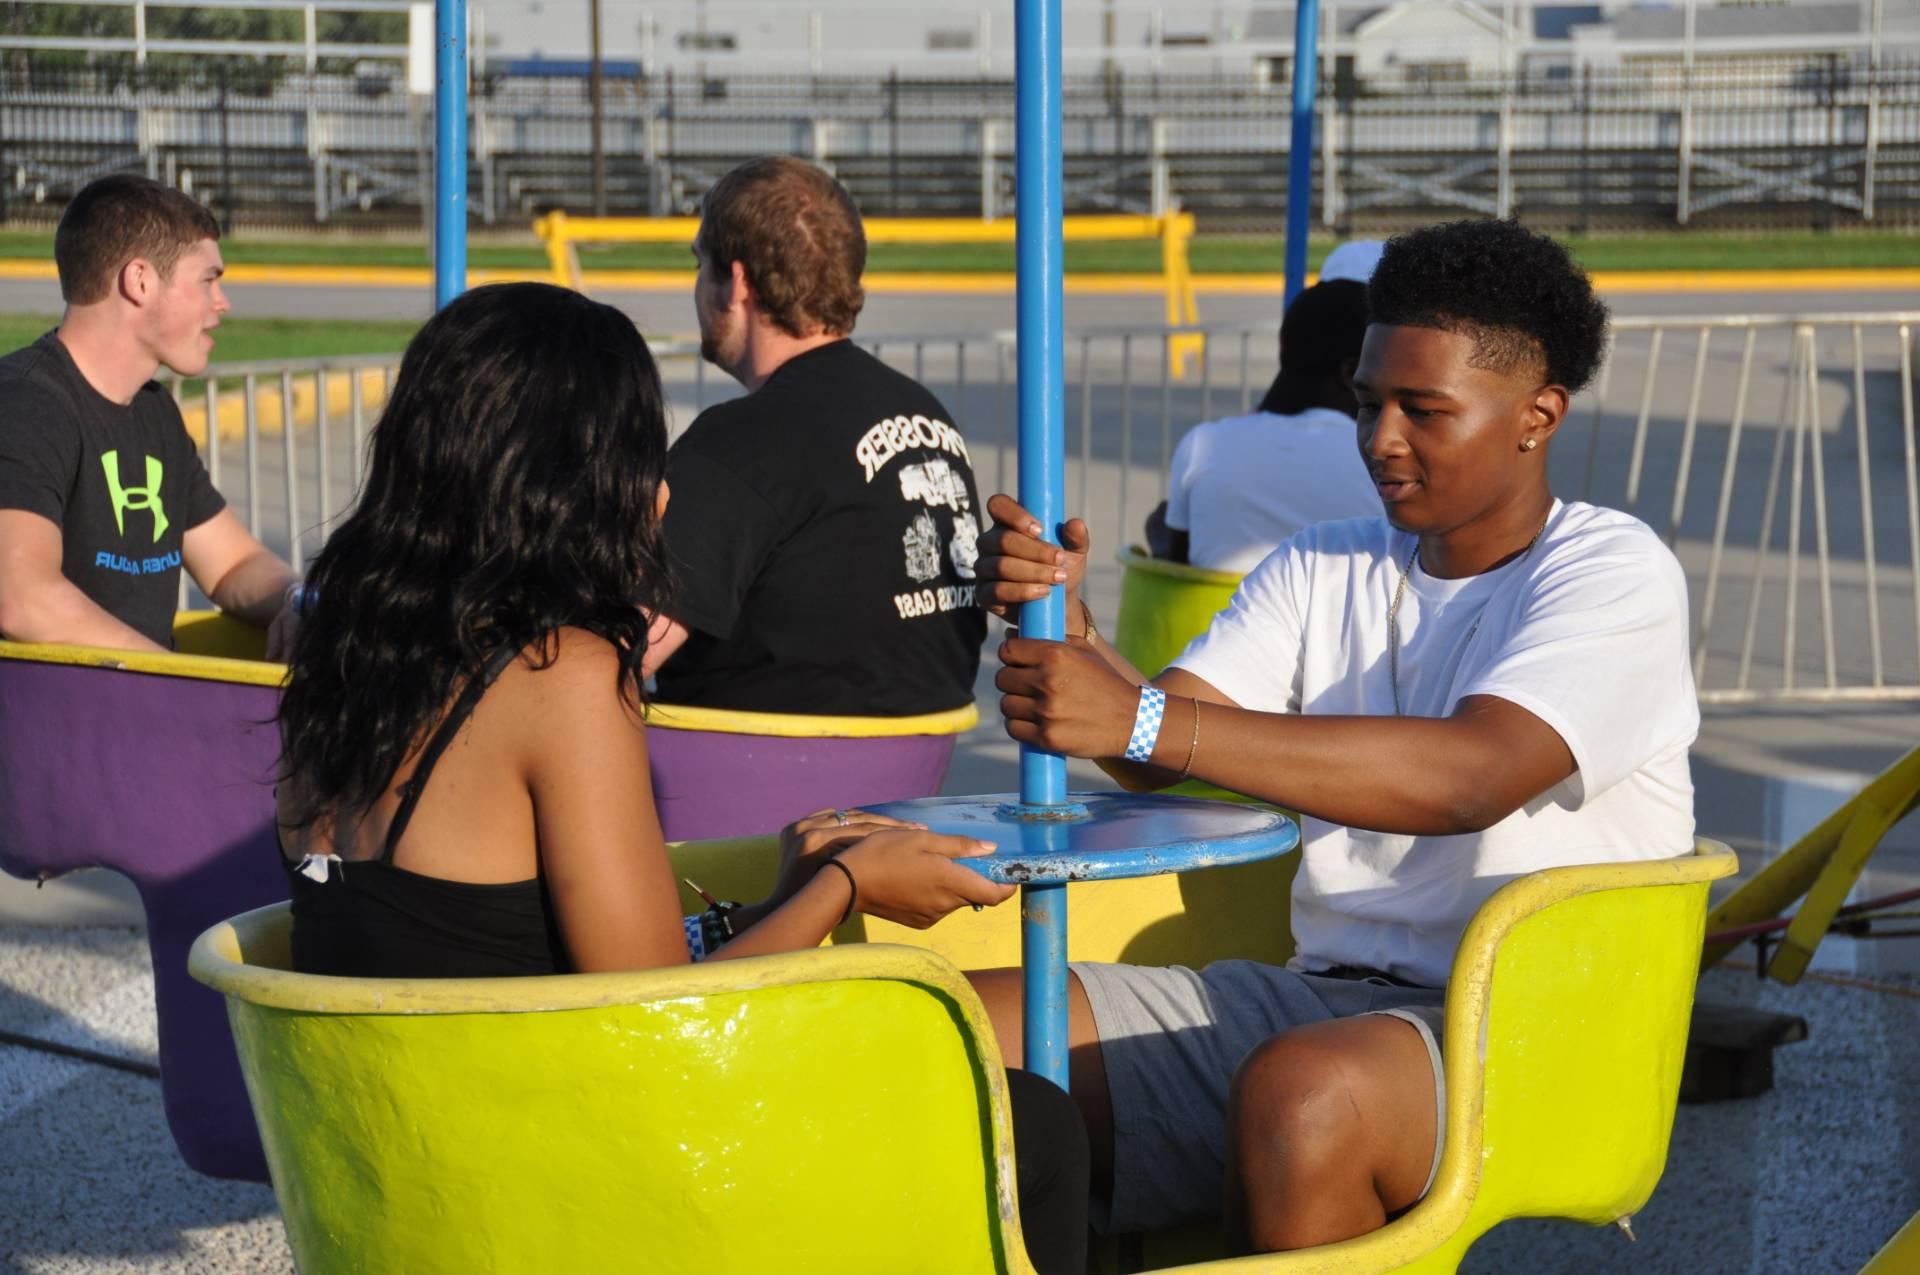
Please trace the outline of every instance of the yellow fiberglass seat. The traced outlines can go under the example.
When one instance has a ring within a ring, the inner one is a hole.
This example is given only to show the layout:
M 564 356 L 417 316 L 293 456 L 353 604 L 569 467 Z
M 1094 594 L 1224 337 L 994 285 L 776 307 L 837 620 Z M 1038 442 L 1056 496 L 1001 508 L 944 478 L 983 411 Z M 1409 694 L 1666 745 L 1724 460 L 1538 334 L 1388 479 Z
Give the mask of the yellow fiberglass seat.
M 1465 931 L 1450 975 L 1444 1047 L 1448 1089 L 1446 1148 L 1433 1188 L 1420 1204 L 1379 1232 L 1323 1248 L 1196 1265 L 1195 1270 L 1303 1275 L 1307 1272 L 1453 1271 L 1473 1241 L 1504 1219 L 1553 1216 L 1598 1225 L 1625 1219 L 1645 1204 L 1662 1172 L 1678 1092 L 1710 883 L 1736 871 L 1735 855 L 1722 844 L 1702 839 L 1691 854 L 1671 859 L 1550 869 L 1519 877 L 1483 904 Z M 1268 863 L 1193 873 L 1074 885 L 1069 896 L 1068 951 L 1071 959 L 1199 966 L 1236 956 L 1280 964 L 1292 954 L 1286 896 L 1257 875 Z M 858 917 L 833 935 L 834 943 L 874 939 L 929 948 L 964 969 L 1018 964 L 1018 915 L 1004 907 L 954 914 L 925 932 Z M 676 872 L 730 897 L 760 898 L 772 884 L 778 851 L 769 839 L 672 846 Z M 1224 1249 L 1217 1227 L 1193 1227 L 1144 1237 L 1145 1270 L 1199 1261 Z M 702 905 L 689 891 L 681 901 L 689 911 Z
M 223 994 L 294 1257 L 305 1275 L 377 1270 L 418 1272 L 537 1271 L 1030 1272 L 1018 1221 L 1004 1074 L 979 1001 L 950 964 L 925 951 L 870 945 L 624 974 L 485 980 L 370 980 L 306 976 L 289 971 L 290 912 L 282 904 L 245 914 L 204 933 L 190 955 L 191 974 Z
M 1451 973 L 1446 1011 L 1447 1144 L 1434 1188 L 1421 1204 L 1381 1231 L 1343 1244 L 1193 1268 L 1288 1275 L 1307 1272 L 1452 1271 L 1473 1241 L 1503 1219 L 1556 1216 L 1598 1225 L 1627 1217 L 1644 1204 L 1662 1172 L 1678 1089 L 1710 883 L 1735 872 L 1735 856 L 1723 845 L 1702 839 L 1692 854 L 1673 859 L 1552 869 L 1517 878 L 1487 900 L 1466 930 Z M 1072 959 L 1200 966 L 1224 956 L 1283 962 L 1291 953 L 1284 892 L 1275 894 L 1253 875 L 1265 864 L 1185 874 L 1075 885 L 1070 892 L 1069 952 Z M 924 933 L 861 917 L 834 935 L 836 943 L 867 937 L 928 947 L 966 969 L 1016 964 L 1019 920 L 1010 907 L 955 914 Z M 736 897 L 759 898 L 774 879 L 776 849 L 764 840 L 674 846 L 675 869 Z M 1143 1250 L 1149 1270 L 1222 1250 L 1217 1229 L 1195 1227 L 1146 1238 Z
M 184 655 L 210 656 L 230 659 L 260 661 L 265 660 L 266 630 L 220 611 L 176 611 L 173 632 L 176 653 Z
M 1674 859 L 1549 869 L 1521 877 L 1502 887 L 1479 909 L 1465 931 L 1449 977 L 1443 1050 L 1447 1079 L 1446 1142 L 1434 1187 L 1418 1205 L 1381 1229 L 1353 1240 L 1296 1252 L 1201 1263 L 1181 1270 L 1269 1275 L 1455 1270 L 1473 1242 L 1504 1219 L 1559 1217 L 1594 1225 L 1625 1221 L 1648 1200 L 1664 1168 L 1684 1053 L 1710 883 L 1737 870 L 1731 849 L 1703 838 L 1692 854 Z M 1196 1253 L 1195 1231 L 1147 1237 L 1148 1268 Z

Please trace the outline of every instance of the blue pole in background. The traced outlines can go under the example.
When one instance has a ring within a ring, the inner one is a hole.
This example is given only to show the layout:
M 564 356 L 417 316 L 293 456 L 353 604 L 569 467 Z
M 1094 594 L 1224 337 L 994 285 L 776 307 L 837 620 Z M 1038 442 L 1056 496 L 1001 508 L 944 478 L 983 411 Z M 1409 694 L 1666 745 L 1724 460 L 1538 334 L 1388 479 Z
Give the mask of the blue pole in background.
M 1308 231 L 1311 207 L 1311 178 L 1314 108 L 1317 68 L 1317 35 L 1319 0 L 1297 0 L 1292 81 L 1292 109 L 1287 208 L 1284 303 L 1289 306 L 1305 285 Z
M 467 0 L 435 0 L 435 166 L 433 234 L 434 251 L 435 309 L 442 307 L 463 292 L 466 285 L 467 247 Z
M 1061 134 L 1061 0 L 1016 0 L 1016 222 L 1018 358 L 1018 499 L 1053 539 L 1064 514 L 1064 452 Z M 1029 977 L 1023 1007 L 1025 1067 L 1067 1088 L 1066 980 L 1039 986 Z M 1026 970 L 1064 970 L 1066 919 L 1064 885 L 1026 886 L 1022 888 L 1022 960 Z M 1024 805 L 1060 805 L 1066 800 L 1066 767 L 1061 756 L 1022 746 L 1019 795 Z M 1058 641 L 1064 637 L 1064 589 L 1054 587 L 1042 600 L 1021 605 L 1021 635 Z

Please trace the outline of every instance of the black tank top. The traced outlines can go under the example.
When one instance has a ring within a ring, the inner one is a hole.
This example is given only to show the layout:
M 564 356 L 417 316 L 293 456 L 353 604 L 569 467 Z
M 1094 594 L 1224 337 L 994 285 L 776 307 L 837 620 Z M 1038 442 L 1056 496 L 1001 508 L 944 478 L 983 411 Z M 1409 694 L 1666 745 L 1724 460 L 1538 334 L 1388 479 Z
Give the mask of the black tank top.
M 543 877 L 502 884 L 468 883 L 427 876 L 395 866 L 391 860 L 435 765 L 482 696 L 516 653 L 505 649 L 464 689 L 427 746 L 403 789 L 380 856 L 363 862 L 310 854 L 297 865 L 281 857 L 290 874 L 293 924 L 291 942 L 294 969 L 304 973 L 361 977 L 502 977 L 570 972 L 570 967 Z

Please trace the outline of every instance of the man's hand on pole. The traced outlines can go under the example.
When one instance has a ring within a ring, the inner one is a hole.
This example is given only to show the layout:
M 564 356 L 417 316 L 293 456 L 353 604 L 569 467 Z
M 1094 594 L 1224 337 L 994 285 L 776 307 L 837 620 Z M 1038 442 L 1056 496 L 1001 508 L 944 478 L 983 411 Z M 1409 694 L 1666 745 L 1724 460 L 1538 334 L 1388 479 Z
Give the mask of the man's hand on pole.
M 1072 518 L 1059 529 L 1060 543 L 1049 542 L 1039 522 L 1009 496 L 996 493 L 986 504 L 993 527 L 980 538 L 975 591 L 980 605 L 1009 622 L 1013 606 L 1041 599 L 1054 585 L 1065 585 L 1065 625 L 1068 636 L 1081 636 L 1084 632 L 1084 612 L 1079 599 L 1090 547 L 1090 534 L 1083 519 Z

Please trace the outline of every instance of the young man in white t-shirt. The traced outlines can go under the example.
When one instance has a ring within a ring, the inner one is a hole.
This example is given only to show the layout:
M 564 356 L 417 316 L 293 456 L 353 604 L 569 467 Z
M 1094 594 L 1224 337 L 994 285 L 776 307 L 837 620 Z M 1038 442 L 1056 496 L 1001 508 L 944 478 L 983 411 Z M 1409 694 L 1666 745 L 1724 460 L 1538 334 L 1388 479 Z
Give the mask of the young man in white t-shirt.
M 1107 1219 L 1113 1230 L 1154 1229 L 1222 1209 L 1247 1247 L 1269 1251 L 1332 1242 L 1374 1229 L 1425 1194 L 1438 1160 L 1444 1085 L 1438 1045 L 1445 980 L 1466 919 L 1505 880 L 1554 865 L 1671 857 L 1689 849 L 1693 828 L 1687 751 L 1699 724 L 1688 656 L 1686 589 L 1678 563 L 1647 527 L 1623 513 L 1555 500 L 1547 484 L 1547 445 L 1602 356 L 1607 313 L 1562 248 L 1511 223 L 1479 221 L 1427 228 L 1392 241 L 1368 289 L 1371 319 L 1357 373 L 1358 446 L 1386 515 L 1317 526 L 1289 540 L 1249 575 L 1232 604 L 1152 685 L 1166 694 L 1163 726 L 1146 762 L 1125 759 L 1145 680 L 1092 631 L 1077 595 L 1068 601 L 1068 643 L 1008 639 L 996 681 L 1011 737 L 1098 763 L 1128 788 L 1162 788 L 1185 774 L 1302 812 L 1303 854 L 1291 908 L 1298 955 L 1286 970 L 1237 960 L 1193 970 L 1075 965 L 1070 993 L 1070 1078 L 1092 1134 L 1096 1184 L 1109 1183 Z M 1077 591 L 1089 545 L 1083 522 L 1067 522 L 1055 547 L 1020 507 L 998 495 L 978 566 L 982 601 L 998 609 L 1039 596 L 1056 578 Z M 1002 970 L 978 979 L 1009 1063 L 1021 1057 L 1017 979 Z
M 1367 324 L 1365 285 L 1350 278 L 1321 282 L 1299 294 L 1285 312 L 1280 339 L 1280 371 L 1254 413 L 1199 424 L 1185 434 L 1171 459 L 1164 516 L 1166 545 L 1153 544 L 1156 556 L 1244 575 L 1285 539 L 1313 523 L 1373 512 L 1379 506 L 1367 468 L 1353 448 L 1354 398 L 1350 383 Z M 1156 541 L 1154 519 L 1148 519 L 1149 541 Z

